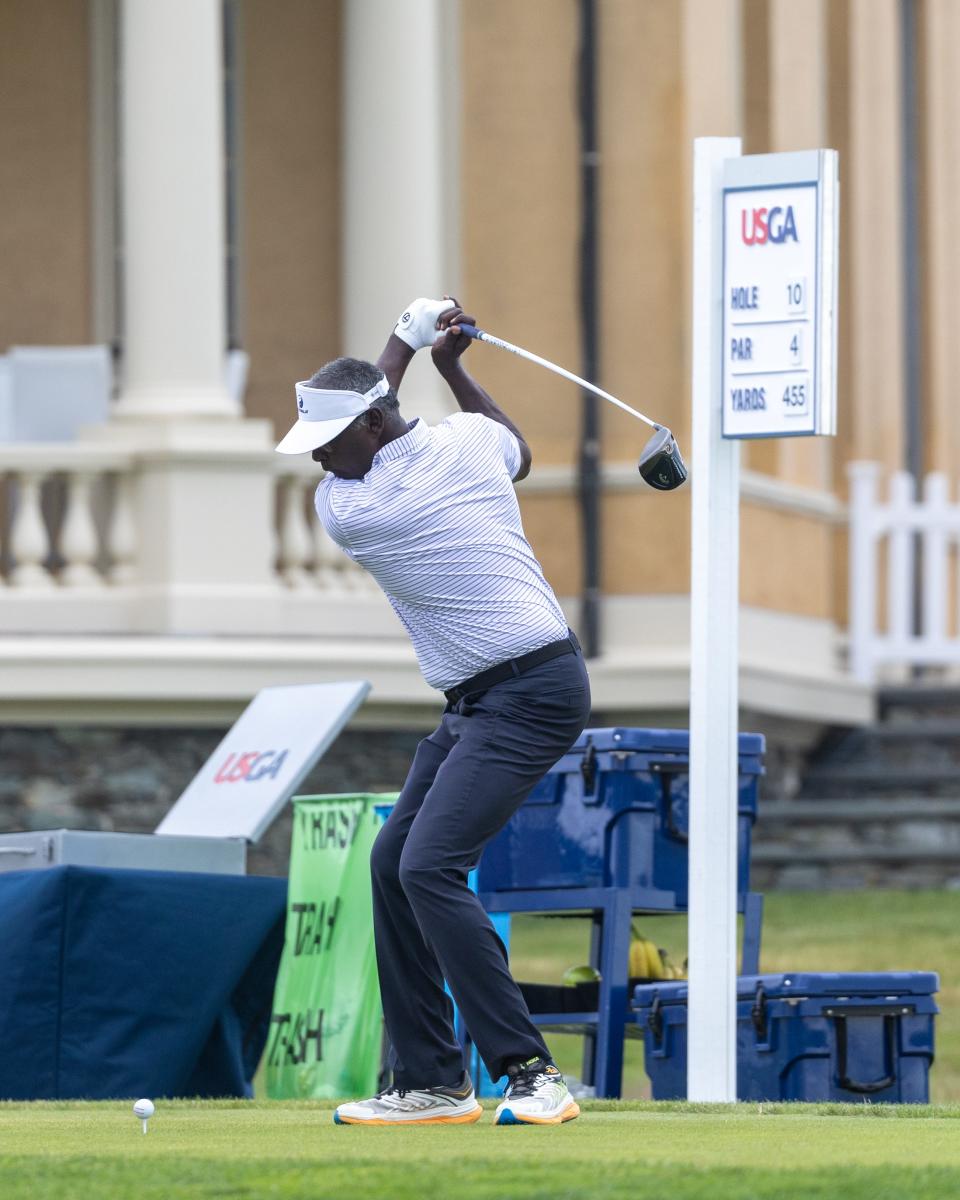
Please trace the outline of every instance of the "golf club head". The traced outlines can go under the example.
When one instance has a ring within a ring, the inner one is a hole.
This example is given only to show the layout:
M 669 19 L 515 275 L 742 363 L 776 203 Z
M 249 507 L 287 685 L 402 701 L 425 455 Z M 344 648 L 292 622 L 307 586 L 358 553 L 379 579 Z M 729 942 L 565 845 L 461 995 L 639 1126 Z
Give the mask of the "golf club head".
M 640 475 L 648 485 L 657 490 L 667 491 L 675 489 L 684 483 L 687 477 L 687 471 L 676 441 L 671 431 L 665 427 L 659 427 L 643 448 L 639 460 L 638 467 Z

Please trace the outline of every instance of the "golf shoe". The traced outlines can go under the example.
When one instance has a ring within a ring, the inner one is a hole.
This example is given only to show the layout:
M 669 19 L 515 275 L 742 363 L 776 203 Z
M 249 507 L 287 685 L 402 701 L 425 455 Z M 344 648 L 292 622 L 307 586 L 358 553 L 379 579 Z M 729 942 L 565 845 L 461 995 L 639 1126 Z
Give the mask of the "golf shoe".
M 466 1071 L 457 1086 L 443 1086 L 419 1089 L 405 1089 L 391 1086 L 370 1099 L 340 1104 L 334 1113 L 334 1123 L 341 1124 L 372 1125 L 455 1124 L 471 1123 L 480 1119 L 483 1110 L 477 1102 L 469 1075 Z
M 496 1110 L 495 1123 L 499 1125 L 534 1124 L 560 1124 L 578 1117 L 581 1109 L 571 1095 L 559 1070 L 552 1062 L 543 1058 L 535 1058 L 523 1063 L 513 1064 L 507 1068 L 508 1082 L 503 1100 Z

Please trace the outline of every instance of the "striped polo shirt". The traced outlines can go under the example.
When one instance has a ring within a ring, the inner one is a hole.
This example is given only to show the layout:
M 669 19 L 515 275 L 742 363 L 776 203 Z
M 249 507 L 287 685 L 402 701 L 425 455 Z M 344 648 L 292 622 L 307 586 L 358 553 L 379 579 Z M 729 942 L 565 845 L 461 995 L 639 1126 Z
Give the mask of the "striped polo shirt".
M 362 480 L 342 480 L 330 474 L 321 481 L 315 495 L 316 512 L 330 538 L 376 579 L 411 637 L 421 670 L 428 684 L 444 691 L 496 664 L 532 651 L 566 636 L 568 623 L 524 534 L 512 480 L 522 464 L 518 440 L 504 425 L 482 415 L 460 412 L 431 428 L 416 418 L 407 433 L 381 447 Z

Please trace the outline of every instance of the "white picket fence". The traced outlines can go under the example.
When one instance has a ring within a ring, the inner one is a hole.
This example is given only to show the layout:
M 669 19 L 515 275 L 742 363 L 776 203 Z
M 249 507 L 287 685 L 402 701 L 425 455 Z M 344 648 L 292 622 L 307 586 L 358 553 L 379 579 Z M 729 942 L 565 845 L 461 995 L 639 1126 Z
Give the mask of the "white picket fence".
M 850 481 L 849 620 L 850 668 L 855 677 L 865 682 L 875 681 L 879 669 L 886 666 L 954 666 L 960 664 L 960 578 L 957 568 L 960 539 L 960 503 L 951 502 L 949 478 L 941 472 L 925 476 L 921 498 L 917 497 L 914 476 L 902 471 L 891 475 L 887 499 L 880 498 L 881 465 L 857 461 L 847 467 Z M 881 598 L 885 598 L 885 620 L 881 620 Z

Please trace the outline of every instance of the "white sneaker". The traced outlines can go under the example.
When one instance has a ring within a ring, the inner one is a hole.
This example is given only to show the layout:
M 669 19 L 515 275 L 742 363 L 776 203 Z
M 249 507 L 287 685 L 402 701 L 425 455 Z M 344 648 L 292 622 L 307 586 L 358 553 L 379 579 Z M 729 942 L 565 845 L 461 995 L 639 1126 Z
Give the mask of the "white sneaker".
M 459 1085 L 407 1090 L 392 1086 L 370 1099 L 342 1104 L 334 1112 L 334 1122 L 338 1124 L 376 1125 L 413 1124 L 459 1124 L 476 1122 L 482 1115 L 482 1107 L 477 1103 L 469 1074 L 465 1072 Z
M 495 1125 L 535 1124 L 559 1124 L 573 1119 L 580 1115 L 580 1108 L 569 1092 L 562 1075 L 554 1064 L 544 1058 L 536 1058 L 506 1068 L 510 1078 L 503 1100 L 496 1110 Z

